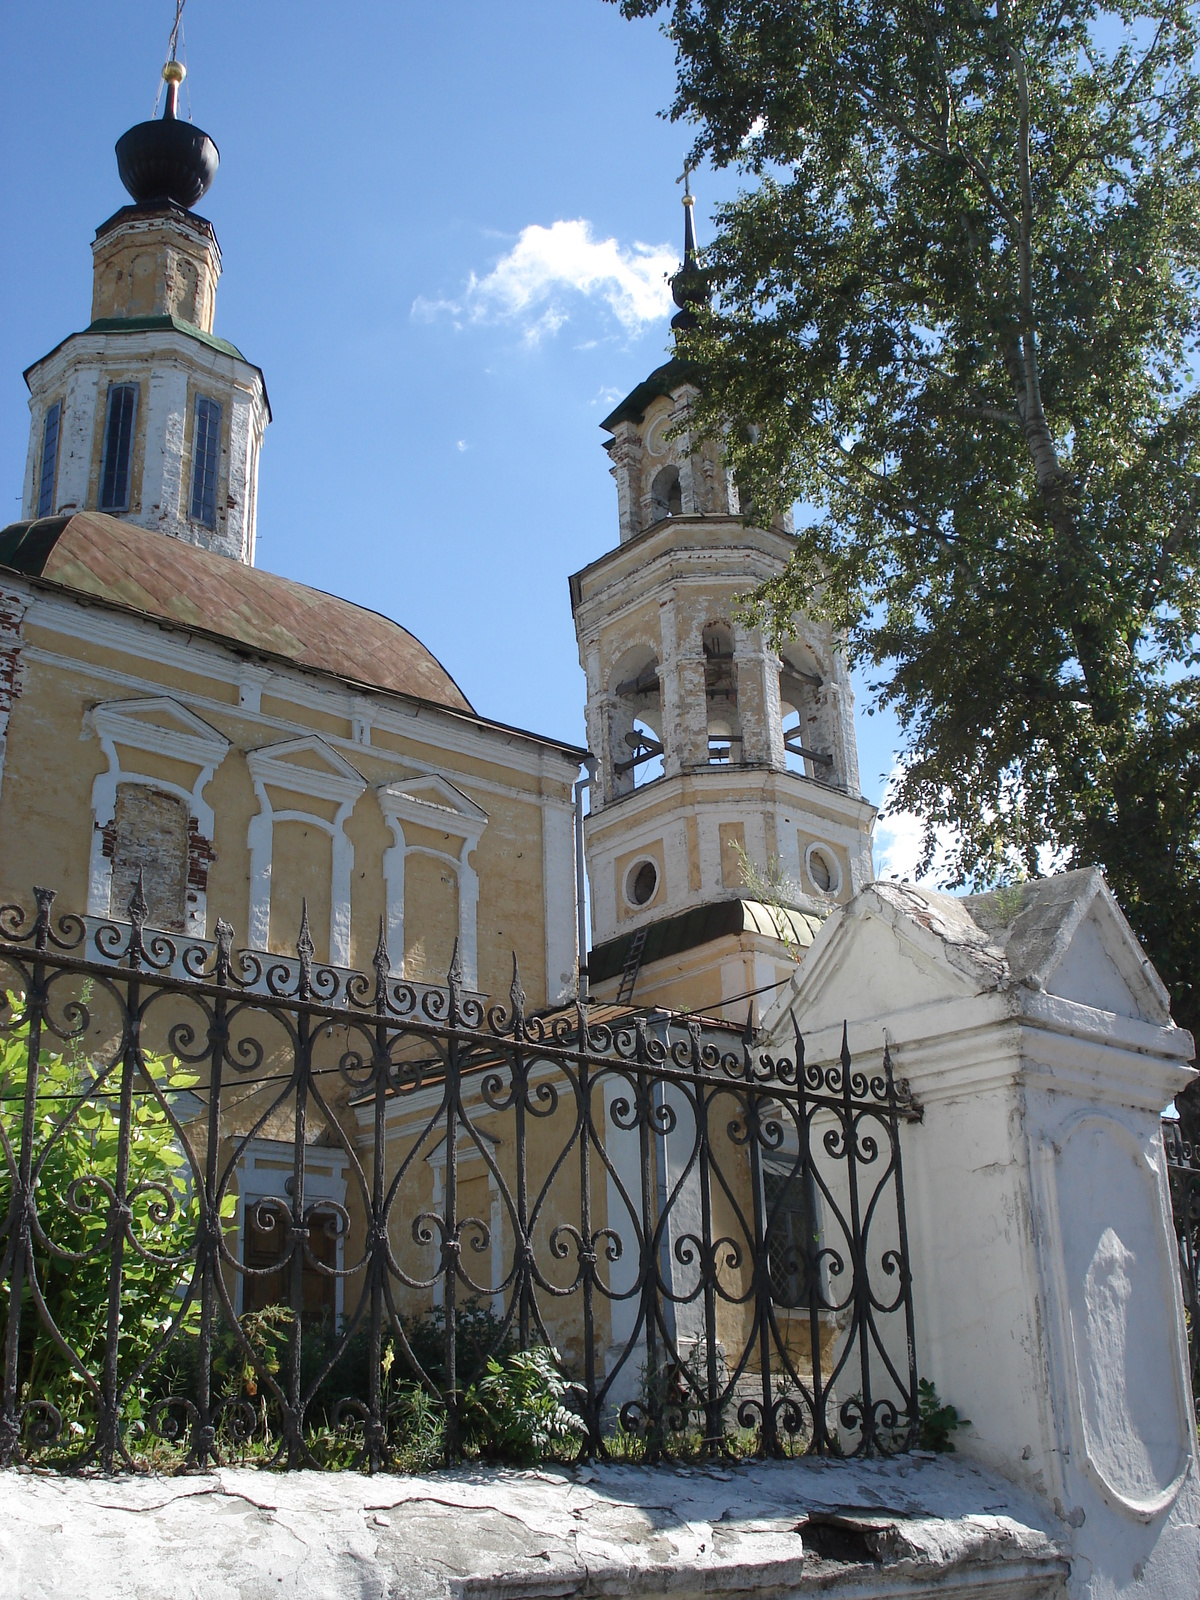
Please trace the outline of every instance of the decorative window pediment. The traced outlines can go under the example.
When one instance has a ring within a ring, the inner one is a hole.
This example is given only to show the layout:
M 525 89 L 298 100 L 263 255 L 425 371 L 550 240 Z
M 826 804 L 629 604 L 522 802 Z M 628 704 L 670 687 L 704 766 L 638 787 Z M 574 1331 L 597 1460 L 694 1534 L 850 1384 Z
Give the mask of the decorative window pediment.
M 90 715 L 91 722 L 102 741 L 165 756 L 206 768 L 214 768 L 220 764 L 229 748 L 229 741 L 199 717 L 167 695 L 108 702 L 94 707 Z
M 361 774 L 320 737 L 314 735 L 250 751 L 247 755 L 247 764 L 256 786 L 267 784 L 295 792 L 344 804 L 354 802 L 367 786 Z
M 376 791 L 385 816 L 453 833 L 460 837 L 478 839 L 488 821 L 488 814 L 454 785 L 438 774 L 409 780 L 397 780 L 379 787 Z

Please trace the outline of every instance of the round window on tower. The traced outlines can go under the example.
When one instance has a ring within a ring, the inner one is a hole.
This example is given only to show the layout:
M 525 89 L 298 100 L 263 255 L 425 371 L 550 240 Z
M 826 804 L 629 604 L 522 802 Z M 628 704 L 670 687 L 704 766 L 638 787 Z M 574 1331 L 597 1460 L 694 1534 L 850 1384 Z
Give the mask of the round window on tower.
M 836 895 L 841 888 L 841 870 L 836 857 L 828 847 L 814 845 L 808 847 L 805 860 L 807 874 L 811 882 L 822 895 Z
M 625 897 L 630 907 L 637 908 L 645 906 L 653 899 L 658 887 L 658 868 L 652 860 L 643 859 L 634 863 L 629 869 L 625 878 Z

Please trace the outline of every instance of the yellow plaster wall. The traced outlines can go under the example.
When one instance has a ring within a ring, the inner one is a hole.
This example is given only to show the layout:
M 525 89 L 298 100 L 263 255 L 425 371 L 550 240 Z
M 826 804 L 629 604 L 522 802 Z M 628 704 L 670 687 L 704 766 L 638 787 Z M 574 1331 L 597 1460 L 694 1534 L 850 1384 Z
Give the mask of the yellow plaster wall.
M 522 979 L 531 1007 L 545 1004 L 545 925 L 542 883 L 542 836 L 540 808 L 506 796 L 473 795 L 489 812 L 489 822 L 470 860 L 479 877 L 480 893 L 478 912 L 479 984 L 484 993 L 505 997 L 512 977 L 512 953 L 518 953 Z M 539 892 L 530 892 L 536 882 Z
M 386 914 L 385 887 L 380 866 L 384 853 L 392 843 L 392 836 L 372 793 L 368 790 L 359 800 L 345 826 L 345 832 L 354 849 L 351 901 L 351 966 L 365 971 L 369 970 L 378 941 L 381 920 Z
M 458 928 L 458 896 L 457 873 L 447 862 L 427 854 L 409 852 L 405 862 L 405 936 L 404 975 L 418 981 L 441 984 L 446 981 Z
M 232 744 L 203 793 L 216 815 L 207 896 L 209 938 L 220 915 L 233 924 L 237 946 L 248 942 L 249 826 L 260 808 L 245 754 L 319 731 L 368 783 L 345 828 L 355 853 L 351 889 L 351 960 L 369 968 L 386 902 L 381 865 L 392 840 L 374 786 L 427 770 L 437 748 L 376 727 L 370 747 L 349 743 L 350 717 L 299 703 L 278 692 L 263 696 L 260 716 L 237 707 L 237 685 L 204 672 L 205 655 L 191 651 L 185 636 L 148 624 L 103 645 L 69 629 L 33 621 L 24 628 L 25 643 L 53 654 L 55 661 L 24 661 L 22 690 L 13 704 L 0 802 L 0 892 L 29 906 L 34 881 L 58 888 L 61 909 L 86 909 L 93 782 L 108 764 L 95 734 L 86 730 L 86 713 L 97 704 L 171 694 Z M 516 950 L 530 1007 L 546 1003 L 541 788 L 567 799 L 570 788 L 480 753 L 445 750 L 439 769 L 487 814 L 488 822 L 470 859 L 480 881 L 477 920 L 480 989 L 494 996 L 507 994 Z M 312 934 L 323 957 L 328 948 L 331 845 L 323 829 L 302 823 L 274 828 L 270 944 L 281 951 L 294 949 L 302 893 L 309 892 Z M 426 870 L 417 854 L 409 862 L 406 922 L 410 932 L 429 922 L 431 978 L 443 982 L 457 924 L 457 881 L 443 885 L 441 862 Z M 122 746 L 121 770 L 170 782 L 190 793 L 199 769 L 188 763 Z M 272 804 L 332 820 L 337 804 L 271 786 Z M 462 835 L 406 826 L 406 840 L 459 856 Z M 143 637 L 158 651 L 174 637 L 179 647 L 165 663 L 136 648 Z M 101 619 L 105 608 L 88 603 L 80 614 Z M 428 718 L 417 718 L 413 732 L 429 735 Z M 315 680 L 307 673 L 301 681 L 307 699 Z M 426 887 L 434 897 L 428 908 L 421 898 Z
M 77 685 L 38 662 L 25 664 L 23 692 L 13 705 L 8 727 L 2 788 L 0 792 L 0 878 L 4 900 L 32 907 L 31 887 L 36 883 L 58 890 L 58 911 L 81 912 L 86 906 L 91 834 L 91 798 L 94 779 L 109 767 L 96 737 L 82 738 L 82 723 L 86 703 Z
M 332 846 L 330 835 L 314 823 L 275 820 L 273 828 L 269 948 L 282 953 L 294 953 L 301 923 L 302 901 L 307 897 L 309 919 L 317 960 L 323 962 L 330 960 L 329 941 L 331 908 Z
M 92 319 L 168 314 L 212 332 L 219 258 L 214 245 L 192 235 L 172 219 L 163 218 L 152 223 L 140 218 L 135 226 L 117 227 L 94 244 Z
M 739 851 L 744 855 L 746 850 L 744 824 L 740 822 L 724 822 L 719 824 L 719 839 L 722 882 L 726 888 L 738 888 L 744 885 L 744 873 Z

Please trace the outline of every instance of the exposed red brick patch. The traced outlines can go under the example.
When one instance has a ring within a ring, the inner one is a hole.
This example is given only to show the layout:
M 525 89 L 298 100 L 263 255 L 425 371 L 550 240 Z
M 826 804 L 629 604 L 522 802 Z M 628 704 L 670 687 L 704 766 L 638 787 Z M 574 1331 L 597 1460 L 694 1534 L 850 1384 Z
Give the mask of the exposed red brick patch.
M 211 842 L 200 832 L 198 819 L 194 816 L 189 818 L 188 839 L 188 888 L 207 893 L 209 866 L 216 858 Z
M 21 625 L 28 605 L 27 598 L 12 590 L 0 589 L 0 760 L 2 760 L 6 744 L 7 729 L 13 704 L 19 697 L 23 686 Z

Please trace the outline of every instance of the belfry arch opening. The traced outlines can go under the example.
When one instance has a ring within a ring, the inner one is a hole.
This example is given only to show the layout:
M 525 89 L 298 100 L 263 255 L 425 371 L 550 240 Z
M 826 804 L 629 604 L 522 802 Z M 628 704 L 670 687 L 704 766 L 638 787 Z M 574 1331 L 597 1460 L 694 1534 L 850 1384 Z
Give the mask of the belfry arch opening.
M 651 522 L 657 522 L 665 518 L 682 514 L 682 493 L 679 470 L 676 465 L 666 465 L 656 473 L 651 486 Z
M 823 676 L 813 653 L 798 640 L 786 645 L 781 653 L 780 692 L 785 760 L 789 770 L 827 782 L 831 780 L 833 768 L 832 754 L 825 748 L 821 698 Z
M 733 630 L 727 622 L 716 621 L 703 628 L 702 641 L 704 660 L 709 765 L 740 765 L 743 760 L 742 730 L 738 705 L 737 678 Z
M 609 699 L 610 747 L 612 754 L 612 796 L 621 795 L 654 781 L 663 775 L 661 690 L 657 657 L 649 647 L 639 647 L 625 653 L 614 669 Z

